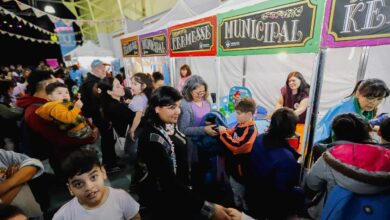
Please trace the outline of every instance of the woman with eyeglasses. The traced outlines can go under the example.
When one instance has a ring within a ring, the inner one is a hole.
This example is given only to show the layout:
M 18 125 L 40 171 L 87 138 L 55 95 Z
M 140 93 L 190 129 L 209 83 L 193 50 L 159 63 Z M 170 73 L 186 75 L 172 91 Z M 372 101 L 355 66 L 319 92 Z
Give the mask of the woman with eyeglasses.
M 320 120 L 316 127 L 314 143 L 330 143 L 332 138 L 331 125 L 332 122 L 335 117 L 343 113 L 355 113 L 364 117 L 367 121 L 372 119 L 376 117 L 377 109 L 378 107 L 390 93 L 388 86 L 382 80 L 373 78 L 374 79 L 369 79 L 358 81 L 352 93 L 352 94 L 340 103 L 328 110 L 324 117 Z
M 203 78 L 197 75 L 194 75 L 189 78 L 184 86 L 182 93 L 184 99 L 181 104 L 181 113 L 178 122 L 179 130 L 185 134 L 188 138 L 188 145 L 189 165 L 191 168 L 192 181 L 194 188 L 199 188 L 204 183 L 204 175 L 207 169 L 208 159 L 208 155 L 198 150 L 194 142 L 195 139 L 200 136 L 205 135 L 217 136 L 218 132 L 213 129 L 215 129 L 215 125 L 200 126 L 203 116 L 207 114 L 211 109 L 211 105 L 209 101 L 207 101 L 208 93 L 208 87 Z

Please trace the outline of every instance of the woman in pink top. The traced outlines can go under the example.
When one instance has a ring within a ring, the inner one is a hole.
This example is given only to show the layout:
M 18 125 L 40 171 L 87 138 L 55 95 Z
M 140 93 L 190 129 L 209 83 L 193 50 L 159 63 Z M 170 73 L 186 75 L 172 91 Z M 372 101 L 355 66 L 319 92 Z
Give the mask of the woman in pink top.
M 185 64 L 181 66 L 180 71 L 180 78 L 177 89 L 181 93 L 186 82 L 190 77 L 192 73 L 190 68 L 189 65 Z

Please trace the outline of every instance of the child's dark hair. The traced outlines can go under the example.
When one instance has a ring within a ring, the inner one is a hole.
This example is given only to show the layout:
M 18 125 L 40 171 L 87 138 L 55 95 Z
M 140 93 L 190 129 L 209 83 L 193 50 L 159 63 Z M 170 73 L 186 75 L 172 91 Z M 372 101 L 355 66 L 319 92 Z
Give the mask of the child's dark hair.
M 153 72 L 152 75 L 153 81 L 156 82 L 159 80 L 164 80 L 164 75 L 160 72 L 156 71 L 158 72 Z
M 270 148 L 275 147 L 282 147 L 288 145 L 288 138 L 292 137 L 295 133 L 296 129 L 296 125 L 298 121 L 298 117 L 291 109 L 287 108 L 280 108 L 273 113 L 268 131 L 265 135 L 264 140 L 264 145 Z
M 14 217 L 18 215 L 25 215 L 23 211 L 19 208 L 17 206 L 0 203 L 0 220 L 6 220 Z
M 172 87 L 168 86 L 162 86 L 154 91 L 152 94 L 151 98 L 149 100 L 149 105 L 146 112 L 146 117 L 151 125 L 158 126 L 163 126 L 164 124 L 155 110 L 156 107 L 161 107 L 175 105 L 177 101 L 181 100 L 182 96 L 180 95 L 179 91 Z
M 142 85 L 146 85 L 146 88 L 142 91 L 146 96 L 149 99 L 153 90 L 153 83 L 152 78 L 149 74 L 141 73 L 135 73 L 131 78 L 131 79 L 135 79 L 134 80 Z
M 60 88 L 64 88 L 68 89 L 68 86 L 66 84 L 59 82 L 55 82 L 48 84 L 46 87 L 46 94 L 49 95 L 53 93 L 55 89 Z
M 238 110 L 245 113 L 250 112 L 254 114 L 255 114 L 256 110 L 256 104 L 253 98 L 247 97 L 243 98 L 235 105 L 235 110 Z
M 102 167 L 100 166 L 102 166 L 100 161 L 95 150 L 89 149 L 80 149 L 71 153 L 61 164 L 61 176 L 63 179 L 65 181 L 77 175 L 82 175 L 80 174 L 86 173 L 92 170 L 94 166 Z
M 27 88 L 26 90 L 29 95 L 34 95 L 35 92 L 39 90 L 43 89 L 43 84 L 41 83 L 45 80 L 51 79 L 52 77 L 52 72 L 48 71 L 43 71 L 37 70 L 39 71 L 35 71 L 31 72 L 27 79 L 28 85 L 27 83 Z
M 383 139 L 388 142 L 390 142 L 390 117 L 386 119 L 380 124 L 380 131 L 382 139 Z
M 345 113 L 337 116 L 333 119 L 332 124 L 332 128 L 334 139 L 335 141 L 340 140 L 348 141 L 356 143 L 363 143 L 370 142 L 371 139 L 369 133 L 371 129 L 369 123 L 363 118 L 361 116 L 354 113 Z

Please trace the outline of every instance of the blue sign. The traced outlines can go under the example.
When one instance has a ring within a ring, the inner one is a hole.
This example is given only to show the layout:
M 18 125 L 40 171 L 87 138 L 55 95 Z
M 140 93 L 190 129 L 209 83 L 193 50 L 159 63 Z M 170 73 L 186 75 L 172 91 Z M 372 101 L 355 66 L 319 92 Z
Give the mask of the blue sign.
M 55 23 L 56 31 L 58 37 L 61 50 L 62 56 L 64 56 L 71 51 L 76 48 L 76 41 L 73 27 L 72 26 L 71 24 L 70 26 L 66 25 L 63 21 L 59 21 Z

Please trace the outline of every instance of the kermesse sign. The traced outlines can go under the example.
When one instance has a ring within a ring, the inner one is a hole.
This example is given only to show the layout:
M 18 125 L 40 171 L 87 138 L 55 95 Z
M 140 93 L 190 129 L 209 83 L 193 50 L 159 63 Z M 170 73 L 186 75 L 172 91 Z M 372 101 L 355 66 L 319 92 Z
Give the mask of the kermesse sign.
M 316 1 L 312 0 L 280 0 L 278 1 L 270 1 L 261 3 L 256 5 L 231 12 L 218 15 L 218 55 L 225 55 L 265 54 L 283 52 L 317 52 L 319 49 L 319 40 L 324 3 L 320 0 Z
M 162 30 L 142 35 L 139 36 L 141 49 L 141 55 L 144 56 L 163 56 L 167 55 L 168 48 L 167 45 L 167 30 L 166 29 Z
M 364 46 L 390 44 L 390 0 L 328 0 L 326 8 L 326 13 L 323 31 L 323 38 L 322 47 L 339 47 Z
M 213 16 L 170 27 L 169 28 L 169 40 L 170 56 L 174 57 L 189 56 L 212 56 L 216 55 L 216 16 Z
M 133 36 L 127 38 L 121 39 L 121 45 L 122 49 L 123 57 L 139 57 L 140 55 L 139 51 L 138 36 Z

